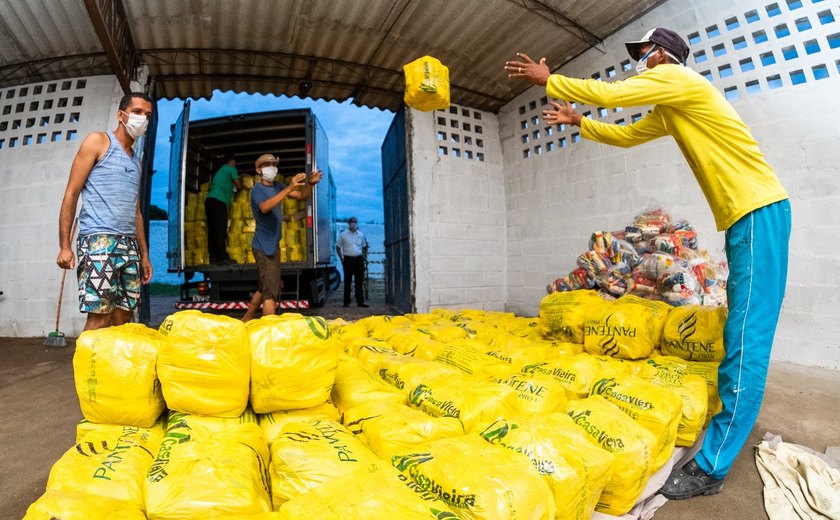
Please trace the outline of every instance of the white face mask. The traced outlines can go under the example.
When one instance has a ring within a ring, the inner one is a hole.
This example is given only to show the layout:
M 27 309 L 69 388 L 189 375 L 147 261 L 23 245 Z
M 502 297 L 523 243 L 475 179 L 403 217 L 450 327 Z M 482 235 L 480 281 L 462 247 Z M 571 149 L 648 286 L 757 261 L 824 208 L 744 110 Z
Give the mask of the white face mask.
M 128 122 L 124 123 L 121 122 L 125 127 L 128 134 L 132 139 L 136 140 L 145 134 L 149 121 L 147 117 L 139 114 L 129 114 L 123 111 L 121 112 L 128 116 Z
M 262 166 L 261 171 L 262 179 L 268 182 L 273 182 L 276 177 L 278 171 L 276 166 Z
M 635 68 L 637 74 L 641 74 L 649 69 L 647 65 L 647 60 L 652 53 L 656 50 L 656 46 L 654 45 L 638 61 Z

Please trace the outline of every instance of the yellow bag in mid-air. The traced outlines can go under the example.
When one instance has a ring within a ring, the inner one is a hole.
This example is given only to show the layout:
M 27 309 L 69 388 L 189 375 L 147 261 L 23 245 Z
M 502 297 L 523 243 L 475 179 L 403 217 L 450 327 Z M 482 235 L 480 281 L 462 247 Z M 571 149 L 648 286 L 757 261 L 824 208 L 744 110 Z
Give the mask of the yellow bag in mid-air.
M 595 395 L 582 400 L 570 400 L 567 413 L 578 427 L 587 434 L 588 440 L 616 456 L 615 469 L 602 494 L 596 507 L 597 511 L 613 515 L 623 515 L 632 508 L 641 495 L 654 469 L 656 437 L 632 419 L 617 407 L 602 397 Z
M 325 519 L 356 520 L 459 520 L 434 493 L 422 489 L 384 461 L 379 461 L 374 464 L 354 471 L 317 487 L 284 503 L 272 517 L 277 520 Z
M 727 318 L 727 308 L 696 305 L 689 305 L 675 308 L 671 311 L 665 324 L 661 345 L 663 354 L 693 361 L 706 361 L 719 362 L 723 360 L 725 356 L 723 333 Z
M 128 425 L 146 428 L 151 427 L 161 414 L 165 405 L 157 375 L 156 363 L 162 337 L 158 331 L 135 323 L 83 332 L 77 339 L 73 362 L 75 385 L 83 416 L 93 423 Z
M 324 318 L 285 314 L 269 316 L 248 322 L 247 327 L 251 348 L 250 401 L 255 413 L 268 413 L 283 410 L 308 408 L 324 403 L 329 397 L 335 378 L 335 372 L 338 362 L 338 347 L 330 338 L 329 329 Z
M 237 417 L 241 415 L 248 403 L 250 371 L 250 345 L 245 326 L 240 320 L 225 316 L 208 314 L 195 310 L 187 310 L 172 314 L 165 319 L 160 328 L 161 333 L 165 336 L 158 355 L 157 370 L 165 400 L 170 409 L 186 413 L 222 417 Z
M 432 441 L 416 451 L 392 457 L 392 464 L 421 488 L 437 495 L 462 519 L 503 520 L 554 520 L 556 508 L 552 494 L 544 480 L 526 457 L 505 448 L 488 443 L 477 434 Z
M 569 417 L 561 412 L 539 416 L 521 417 L 514 421 L 502 420 L 491 425 L 480 435 L 487 441 L 526 456 L 544 479 L 552 491 L 557 508 L 556 520 L 587 520 L 591 517 L 599 497 L 612 474 L 615 458 L 612 454 L 588 441 Z
M 404 97 L 405 103 L 412 108 L 423 111 L 429 111 L 448 108 L 450 103 L 449 69 L 436 58 L 426 55 L 403 66 L 406 87 Z

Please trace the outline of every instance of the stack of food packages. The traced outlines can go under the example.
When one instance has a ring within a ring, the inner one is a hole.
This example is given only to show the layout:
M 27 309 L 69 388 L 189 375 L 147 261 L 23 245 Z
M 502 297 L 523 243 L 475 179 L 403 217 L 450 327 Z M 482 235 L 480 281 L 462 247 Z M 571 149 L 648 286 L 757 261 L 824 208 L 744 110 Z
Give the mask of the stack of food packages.
M 187 266 L 209 264 L 209 256 L 207 244 L 207 227 L 204 203 L 209 189 L 209 182 L 201 185 L 198 193 L 188 192 L 186 198 L 184 220 L 184 261 Z
M 229 257 L 239 264 L 253 263 L 252 242 L 256 226 L 250 201 L 251 193 L 254 183 L 254 177 L 250 175 L 240 176 L 243 184 L 243 189 L 237 191 L 232 198 L 229 215 L 227 238 L 227 250 Z
M 599 231 L 592 234 L 588 250 L 577 258 L 577 267 L 566 276 L 557 279 L 547 287 L 548 292 L 584 289 L 597 289 L 605 298 L 616 298 L 629 293 L 648 299 L 662 300 L 676 306 L 693 304 L 726 305 L 726 280 L 729 272 L 726 263 L 713 261 L 707 251 L 697 249 L 697 233 L 686 220 L 673 221 L 665 210 L 655 209 L 642 212 L 625 230 L 610 232 Z
M 282 231 L 281 239 L 279 243 L 280 258 L 282 262 L 302 262 L 306 260 L 307 242 L 306 214 L 307 208 L 307 202 L 288 197 L 283 200 L 282 207 L 283 214 Z M 291 177 L 286 179 L 286 184 L 291 183 Z
M 717 362 L 722 356 L 722 308 L 695 306 L 676 307 L 627 295 L 611 303 L 590 290 L 550 294 L 543 300 L 539 318 L 524 318 L 501 312 L 436 310 L 426 314 L 370 317 L 351 323 L 291 314 L 265 317 L 245 324 L 227 317 L 186 310 L 169 316 L 157 331 L 133 324 L 82 333 L 74 357 L 75 384 L 85 419 L 78 427 L 77 443 L 53 466 L 45 494 L 29 508 L 26 519 L 75 518 L 201 519 L 205 518 L 478 519 L 587 519 L 595 512 L 623 515 L 639 500 L 650 476 L 666 464 L 675 446 L 691 446 L 719 404 L 716 388 Z

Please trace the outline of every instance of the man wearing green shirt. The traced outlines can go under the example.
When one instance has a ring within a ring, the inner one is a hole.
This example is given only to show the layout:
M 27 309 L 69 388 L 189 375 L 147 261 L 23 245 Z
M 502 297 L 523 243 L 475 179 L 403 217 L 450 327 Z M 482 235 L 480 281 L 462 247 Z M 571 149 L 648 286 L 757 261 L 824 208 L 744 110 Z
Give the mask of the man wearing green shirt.
M 654 105 L 650 113 L 631 125 L 623 126 L 598 122 L 577 114 L 567 100 L 543 112 L 545 124 L 572 124 L 580 127 L 582 137 L 602 143 L 625 147 L 638 145 L 666 135 L 674 139 L 698 182 L 713 213 L 719 231 L 725 231 L 725 248 L 730 271 L 727 286 L 729 314 L 724 331 L 725 358 L 719 365 L 718 389 L 724 409 L 710 421 L 702 446 L 693 460 L 673 470 L 660 492 L 669 499 L 682 499 L 721 492 L 725 477 L 754 426 L 762 400 L 773 340 L 785 291 L 791 218 L 788 196 L 748 128 L 722 94 L 707 79 L 684 65 L 689 53 L 688 45 L 676 32 L 663 28 L 651 29 L 641 40 L 625 44 L 632 59 L 637 60 L 636 75 L 623 81 L 606 82 L 551 74 L 544 58 L 538 63 L 519 53 L 520 61 L 506 61 L 505 68 L 510 77 L 522 78 L 545 87 L 549 96 L 609 108 Z
M 233 193 L 234 185 L 238 191 L 243 187 L 236 166 L 236 161 L 233 155 L 229 154 L 223 158 L 224 164 L 217 170 L 212 179 L 210 188 L 205 203 L 208 231 L 208 250 L 210 263 L 216 265 L 228 265 L 235 262 L 227 255 L 226 244 L 228 217 L 228 213 Z

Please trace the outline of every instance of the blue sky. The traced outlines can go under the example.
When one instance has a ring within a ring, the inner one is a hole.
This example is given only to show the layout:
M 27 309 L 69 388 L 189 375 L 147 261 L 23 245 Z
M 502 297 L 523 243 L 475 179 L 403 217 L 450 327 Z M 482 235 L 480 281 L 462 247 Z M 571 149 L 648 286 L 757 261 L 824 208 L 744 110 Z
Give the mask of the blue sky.
M 340 219 L 355 215 L 363 222 L 373 221 L 379 223 L 384 221 L 382 196 L 381 145 L 394 116 L 393 112 L 354 106 L 349 101 L 341 103 L 281 96 L 222 92 L 216 90 L 209 100 L 195 100 L 191 102 L 190 117 L 192 121 L 227 115 L 299 108 L 312 108 L 327 134 L 330 145 L 330 164 L 337 191 L 337 215 Z M 157 133 L 151 203 L 166 209 L 166 199 L 170 145 L 169 141 L 170 125 L 174 123 L 183 108 L 183 100 L 161 100 L 157 103 L 159 119 Z

